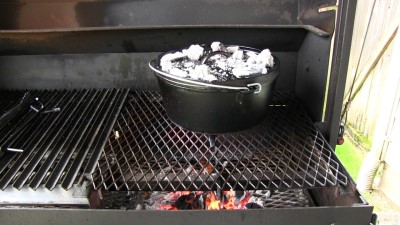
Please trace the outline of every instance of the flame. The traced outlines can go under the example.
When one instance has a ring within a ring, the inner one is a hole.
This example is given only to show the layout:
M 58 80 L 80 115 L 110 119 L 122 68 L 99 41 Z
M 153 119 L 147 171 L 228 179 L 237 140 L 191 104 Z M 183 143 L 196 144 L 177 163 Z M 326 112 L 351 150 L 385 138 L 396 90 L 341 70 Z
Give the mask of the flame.
M 217 199 L 214 193 L 213 192 L 209 192 L 206 202 L 207 209 L 212 210 L 229 209 L 227 210 L 236 209 L 244 209 L 250 198 L 250 195 L 246 192 L 245 194 L 244 192 L 244 197 L 237 203 L 235 205 L 235 192 L 233 191 L 223 191 L 224 197 L 227 197 L 227 199 L 224 199 L 223 204 L 221 204 L 221 200 Z
M 229 196 L 228 200 L 225 202 L 224 207 L 226 209 L 236 209 L 235 205 L 234 204 L 234 198 L 233 191 L 227 191 L 223 193 L 226 195 L 224 196 Z
M 168 195 L 169 199 L 172 199 L 169 201 L 175 202 L 180 196 L 184 195 L 188 195 L 192 192 L 188 191 L 179 191 L 175 192 L 170 192 Z M 170 204 L 162 204 L 164 205 L 160 205 L 156 206 L 156 210 L 179 210 L 176 207 Z M 162 200 L 161 198 L 160 200 Z
M 206 199 L 206 209 L 213 210 L 219 210 L 220 208 L 220 200 L 217 200 L 217 199 L 214 193 L 213 192 L 209 192 Z
M 243 209 L 248 202 L 250 198 L 250 196 L 248 192 L 246 192 L 244 193 L 244 197 L 238 202 L 235 205 L 235 192 L 233 191 L 224 191 L 224 196 L 228 197 L 228 198 L 224 203 L 223 207 L 225 208 L 223 209 Z
M 225 209 L 229 210 L 240 209 L 244 209 L 249 200 L 251 196 L 248 192 L 245 192 L 243 198 L 235 200 L 235 191 L 224 191 L 222 199 L 218 199 L 214 192 L 210 191 L 206 193 L 204 202 L 206 210 L 220 210 Z M 170 192 L 168 195 L 172 202 L 176 201 L 180 196 L 184 195 L 188 195 L 192 192 L 188 191 L 180 191 L 176 192 Z M 167 204 L 165 205 L 160 205 L 155 208 L 161 210 L 179 210 L 171 204 Z M 194 194 L 201 195 L 205 193 L 199 191 Z

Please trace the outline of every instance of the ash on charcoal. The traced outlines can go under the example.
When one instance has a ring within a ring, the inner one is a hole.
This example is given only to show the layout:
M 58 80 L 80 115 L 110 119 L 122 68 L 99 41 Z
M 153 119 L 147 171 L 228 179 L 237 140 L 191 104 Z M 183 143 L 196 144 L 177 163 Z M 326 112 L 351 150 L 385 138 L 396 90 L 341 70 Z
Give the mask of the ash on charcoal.
M 246 193 L 243 191 L 235 191 L 234 194 L 234 204 L 237 205 L 246 197 Z
M 172 204 L 172 206 L 176 207 L 177 210 L 189 210 L 200 209 L 204 209 L 204 205 L 202 195 L 196 195 L 195 193 L 191 193 L 187 195 L 183 195 L 178 198 L 175 203 Z
M 276 191 L 272 192 L 268 190 L 260 190 L 256 191 L 201 191 L 153 192 L 120 192 L 116 191 L 110 192 L 105 192 L 104 199 L 104 205 L 106 209 L 141 210 L 224 210 L 245 209 L 278 208 L 307 207 L 313 204 L 311 203 L 302 190 L 298 190 Z
M 270 69 L 274 66 L 274 59 L 269 49 L 265 49 L 259 53 L 257 52 L 246 49 L 242 49 L 238 46 L 231 46 L 225 47 L 221 42 L 214 42 L 209 46 L 191 45 L 189 48 L 185 49 L 180 52 L 170 53 L 163 56 L 160 61 L 160 65 L 163 71 L 175 76 L 194 80 L 210 82 L 217 81 L 223 81 L 254 76 L 254 75 L 267 74 Z
M 110 192 L 105 192 L 104 195 L 104 208 L 109 209 L 124 209 L 122 210 L 129 209 L 142 209 L 142 207 L 140 203 L 144 201 L 146 196 L 144 193 L 132 192 L 127 192 L 114 191 Z

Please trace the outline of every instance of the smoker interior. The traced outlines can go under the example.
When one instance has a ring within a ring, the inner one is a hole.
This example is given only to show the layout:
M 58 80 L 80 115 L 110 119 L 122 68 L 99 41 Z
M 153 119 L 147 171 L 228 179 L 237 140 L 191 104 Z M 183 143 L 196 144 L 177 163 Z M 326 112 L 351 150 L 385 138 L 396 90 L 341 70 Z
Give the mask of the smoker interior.
M 267 25 L 254 13 L 247 18 L 214 16 L 215 10 L 206 10 L 207 16 L 200 22 L 190 16 L 186 24 L 179 25 L 158 6 L 159 1 L 149 2 L 161 16 L 146 20 L 140 9 L 142 2 L 92 2 L 100 8 L 116 9 L 124 16 L 119 4 L 135 4 L 137 19 L 108 27 L 89 21 L 82 29 L 59 27 L 47 19 L 40 28 L 28 23 L 15 23 L 9 18 L 0 27 L 0 78 L 1 113 L 15 105 L 27 91 L 40 98 L 48 110 L 60 106 L 61 113 L 38 114 L 31 111 L 22 112 L 5 127 L 0 130 L 2 146 L 24 149 L 24 153 L 0 152 L 0 212 L 8 221 L 15 222 L 15 218 L 36 223 L 45 221 L 61 222 L 86 220 L 94 224 L 110 223 L 117 219 L 123 222 L 135 222 L 139 224 L 154 224 L 166 220 L 168 224 L 182 224 L 190 220 L 202 221 L 206 216 L 209 220 L 200 223 L 219 223 L 228 224 L 273 222 L 277 224 L 293 223 L 293 217 L 300 224 L 366 224 L 370 219 L 372 210 L 356 190 L 355 184 L 333 152 L 340 111 L 341 91 L 344 87 L 343 74 L 347 64 L 339 60 L 343 55 L 345 61 L 349 54 L 333 38 L 334 13 L 312 14 L 321 6 L 319 2 L 311 4 L 301 1 L 288 1 L 287 5 L 274 6 L 284 16 L 284 10 L 289 10 L 289 21 L 267 17 L 271 24 Z M 269 112 L 264 122 L 249 130 L 236 133 L 213 136 L 186 131 L 170 122 L 163 108 L 156 78 L 147 63 L 162 52 L 186 47 L 193 43 L 210 43 L 214 41 L 271 50 L 282 64 Z M 132 196 L 143 191 L 189 191 L 233 190 L 237 191 L 268 190 L 272 192 L 269 206 L 263 209 L 214 212 L 148 212 L 120 209 L 133 209 Z M 338 37 L 353 28 L 344 26 L 348 10 L 355 10 L 345 3 L 348 8 L 341 9 L 337 26 Z M 5 15 L 13 17 L 16 5 L 5 3 Z M 239 7 L 234 4 L 222 4 L 227 11 L 236 11 Z M 61 4 L 66 8 L 84 6 L 67 1 Z M 241 10 L 249 10 L 248 3 Z M 214 7 L 220 7 L 222 3 L 215 3 Z M 194 10 L 195 6 L 190 6 L 187 10 Z
M 249 190 L 266 189 L 277 190 L 323 188 L 335 190 L 343 188 L 355 193 L 354 183 L 335 156 L 333 150 L 315 124 L 322 122 L 327 81 L 328 59 L 331 36 L 317 28 L 303 27 L 277 28 L 273 27 L 259 28 L 220 28 L 148 29 L 114 30 L 116 37 L 127 35 L 138 38 L 154 35 L 164 40 L 141 45 L 135 53 L 103 53 L 43 54 L 44 48 L 35 50 L 28 55 L 4 55 L 0 57 L 1 86 L 2 92 L 9 94 L 16 90 L 50 90 L 61 95 L 68 90 L 78 89 L 80 94 L 86 90 L 107 90 L 111 88 L 130 88 L 130 94 L 120 98 L 124 103 L 109 137 L 101 136 L 102 140 L 97 140 L 102 151 L 89 149 L 66 154 L 59 152 L 60 165 L 45 162 L 49 149 L 37 148 L 32 149 L 32 155 L 9 153 L 3 153 L 1 187 L 21 189 L 26 185 L 34 189 L 42 188 L 53 189 L 58 185 L 67 190 L 76 185 L 106 191 L 124 190 L 133 191 L 224 190 Z M 280 60 L 282 65 L 270 111 L 264 122 L 251 130 L 215 136 L 215 147 L 209 145 L 210 136 L 183 130 L 169 121 L 162 106 L 162 99 L 158 92 L 157 81 L 148 67 L 149 61 L 168 48 L 181 48 L 193 42 L 209 43 L 219 37 L 224 37 L 223 42 L 259 48 L 270 48 Z M 94 108 L 104 104 L 112 109 L 119 105 L 111 105 L 101 100 L 91 99 Z M 202 161 L 213 166 L 214 172 L 207 174 Z M 355 195 L 350 197 L 354 203 L 363 202 Z M 67 166 L 67 162 L 76 158 L 80 161 Z M 170 41 L 172 36 L 179 36 L 179 41 Z M 86 32 L 76 34 L 85 38 Z M 81 145 L 73 139 L 70 144 Z M 22 46 L 15 43 L 18 52 Z M 188 172 L 190 165 L 192 172 Z

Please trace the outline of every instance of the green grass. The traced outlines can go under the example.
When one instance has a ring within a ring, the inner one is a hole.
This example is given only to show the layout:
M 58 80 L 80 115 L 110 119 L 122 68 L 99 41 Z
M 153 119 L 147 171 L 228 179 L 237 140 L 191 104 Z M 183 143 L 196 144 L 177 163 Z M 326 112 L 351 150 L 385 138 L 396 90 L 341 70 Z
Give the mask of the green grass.
M 343 145 L 337 145 L 336 148 L 336 154 L 347 170 L 351 176 L 355 181 L 357 180 L 359 169 L 360 171 L 361 164 L 365 156 L 362 151 L 362 150 L 356 148 L 352 142 L 348 139 L 346 139 Z
M 362 145 L 362 147 L 369 151 L 370 150 L 372 145 L 372 141 L 367 137 L 362 134 L 363 133 L 354 128 L 349 124 L 348 123 L 347 128 L 350 129 L 353 136 L 360 145 Z

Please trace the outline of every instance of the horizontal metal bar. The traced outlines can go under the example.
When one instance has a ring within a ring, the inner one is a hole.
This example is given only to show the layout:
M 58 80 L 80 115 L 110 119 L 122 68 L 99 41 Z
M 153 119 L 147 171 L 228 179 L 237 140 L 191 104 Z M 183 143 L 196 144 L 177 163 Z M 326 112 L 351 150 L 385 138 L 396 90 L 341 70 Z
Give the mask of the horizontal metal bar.
M 93 225 L 106 224 L 112 224 L 116 221 L 123 224 L 152 225 L 160 223 L 161 220 L 164 225 L 185 225 L 190 221 L 196 221 L 196 224 L 202 225 L 217 224 L 228 224 L 232 225 L 247 224 L 284 225 L 290 224 L 305 225 L 329 224 L 352 225 L 365 225 L 370 223 L 373 206 L 351 206 L 345 207 L 337 206 L 335 207 L 316 207 L 300 208 L 255 210 L 216 210 L 166 211 L 124 210 L 105 209 L 101 210 L 75 209 L 59 209 L 55 210 L 43 209 L 0 209 L 0 216 L 4 224 L 30 224 L 35 225 L 58 224 L 62 225 L 79 224 L 83 221 L 87 224 Z
M 82 188 L 75 187 L 69 191 L 64 190 L 60 187 L 56 187 L 55 189 L 51 191 L 43 187 L 33 191 L 30 187 L 24 187 L 19 190 L 14 189 L 13 187 L 9 186 L 4 190 L 0 192 L 0 208 L 2 205 L 9 206 L 16 206 L 20 207 L 29 206 L 36 206 L 34 207 L 47 206 L 45 207 L 61 205 L 65 207 L 69 205 L 78 206 L 84 206 L 88 207 L 89 204 L 87 196 L 89 191 Z

